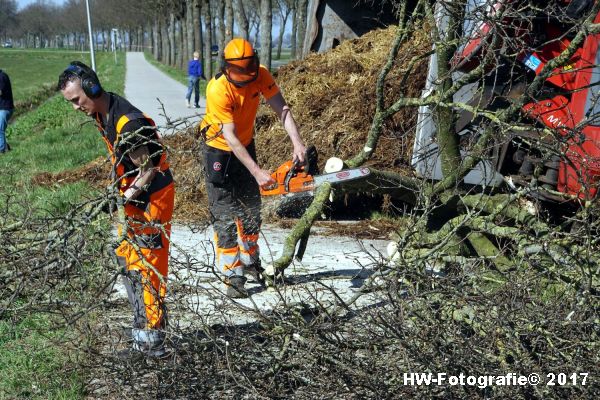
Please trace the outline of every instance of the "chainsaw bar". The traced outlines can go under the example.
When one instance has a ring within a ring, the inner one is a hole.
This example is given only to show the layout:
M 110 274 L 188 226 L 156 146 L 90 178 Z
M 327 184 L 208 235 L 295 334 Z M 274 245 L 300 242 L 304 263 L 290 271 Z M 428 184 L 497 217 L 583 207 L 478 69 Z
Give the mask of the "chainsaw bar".
M 343 170 L 338 172 L 332 173 L 316 176 L 314 176 L 314 182 L 313 186 L 316 187 L 326 182 L 333 184 L 341 182 L 348 181 L 368 176 L 370 172 L 369 168 L 364 167 L 362 168 Z
M 278 168 L 276 172 L 272 174 L 275 183 L 267 187 L 261 187 L 260 190 L 262 196 L 281 195 L 285 195 L 315 190 L 317 186 L 327 182 L 333 185 L 346 181 L 362 178 L 370 174 L 370 170 L 366 168 L 349 169 L 327 174 L 314 176 L 309 175 L 304 169 L 298 169 L 289 161 Z

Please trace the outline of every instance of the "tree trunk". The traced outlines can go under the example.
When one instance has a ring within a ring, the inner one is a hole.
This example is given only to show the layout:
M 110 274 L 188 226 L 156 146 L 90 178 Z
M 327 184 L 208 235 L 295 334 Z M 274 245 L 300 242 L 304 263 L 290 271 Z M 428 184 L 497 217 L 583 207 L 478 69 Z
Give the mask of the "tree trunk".
M 239 34 L 243 39 L 249 40 L 249 29 L 248 20 L 244 9 L 242 0 L 234 0 L 233 6 L 234 8 L 235 21 L 236 21 L 239 30 Z
M 128 51 L 133 51 L 133 47 L 134 43 L 133 44 L 134 38 L 133 32 L 130 28 L 128 31 L 127 29 L 128 45 Z
M 225 14 L 225 2 L 221 1 L 217 4 L 217 9 L 218 15 L 216 16 L 218 36 L 218 43 L 217 41 L 218 49 L 218 58 L 219 60 L 221 55 L 225 46 L 226 40 L 225 35 L 226 37 Z
M 287 20 L 289 16 L 289 8 L 285 13 L 281 12 L 281 16 L 280 27 L 278 37 L 277 49 L 276 54 L 276 58 L 278 61 L 281 57 L 281 54 L 283 41 Z
M 459 147 L 459 137 L 455 130 L 454 110 L 448 107 L 438 106 L 433 109 L 433 120 L 435 124 L 440 152 L 442 173 L 444 177 L 450 176 L 453 172 L 459 170 L 461 159 Z M 457 48 L 453 42 L 456 38 L 456 32 L 462 24 L 462 14 L 450 13 L 448 24 L 448 28 L 445 33 L 438 33 L 442 37 L 437 38 L 436 49 L 438 76 L 441 81 L 437 88 L 441 95 L 441 98 L 445 101 L 452 100 L 452 95 L 448 100 L 445 94 L 452 88 L 453 84 L 450 68 L 450 61 Z
M 194 28 L 194 0 L 186 0 L 186 43 L 187 51 L 186 56 L 187 60 L 192 59 L 194 50 L 196 50 L 194 42 L 195 31 Z
M 203 42 L 201 14 L 201 4 L 200 0 L 194 0 L 193 16 L 194 38 L 194 49 L 200 53 L 200 57 L 199 59 L 202 64 L 204 59 L 203 46 Z
M 129 31 L 130 47 L 130 51 L 137 51 L 137 42 L 136 29 L 130 29 Z
M 166 15 L 161 21 L 161 30 L 162 54 L 161 61 L 166 64 L 169 64 L 169 49 L 170 51 L 169 42 L 168 19 Z
M 272 24 L 272 0 L 260 0 L 260 25 L 261 29 L 260 40 L 260 61 L 269 71 L 271 68 L 271 64 Z
M 154 20 L 153 31 L 152 33 L 153 43 L 152 42 L 154 58 L 157 60 L 161 60 L 161 42 L 160 25 L 158 16 L 156 16 Z
M 176 55 L 175 51 L 176 45 L 175 39 L 176 33 L 175 20 L 175 16 L 173 12 L 170 12 L 169 15 L 168 39 L 169 41 L 169 56 L 167 64 L 171 66 L 174 66 L 176 62 Z
M 257 18 L 250 23 L 249 33 L 250 32 L 254 31 L 255 33 L 254 39 L 251 41 L 254 47 L 255 46 L 256 47 L 260 42 L 260 33 L 261 29 L 259 21 L 261 21 Z
M 201 9 L 205 27 L 204 34 L 204 62 L 203 64 L 205 76 L 208 79 L 212 78 L 213 74 L 212 67 L 211 42 L 212 44 L 211 19 L 212 19 L 210 5 L 210 0 L 202 0 L 202 9 Z
M 182 19 L 177 19 L 175 24 L 176 28 L 176 66 L 181 69 L 183 68 L 186 51 L 185 48 L 185 39 L 183 28 L 184 30 L 184 23 Z
M 291 14 L 292 26 L 290 42 L 291 44 L 291 53 L 290 57 L 292 60 L 297 59 L 297 26 L 298 28 L 297 12 L 296 1 L 292 2 Z
M 144 51 L 144 42 L 143 44 L 144 37 L 144 33 L 143 26 L 139 25 L 137 29 L 136 39 L 137 43 L 137 51 Z
M 234 18 L 232 0 L 225 0 L 225 41 L 224 39 L 225 44 L 232 40 L 233 36 L 234 24 Z
M 297 53 L 299 56 L 299 58 L 303 58 L 305 56 L 304 51 L 304 41 L 306 32 L 307 16 L 307 0 L 298 0 L 297 17 Z
M 106 31 L 104 30 L 101 31 L 102 40 L 103 44 L 102 45 L 103 50 L 105 51 L 107 50 L 106 45 L 107 47 L 107 38 Z
M 191 48 L 189 44 L 189 33 L 188 29 L 189 23 L 189 19 L 187 11 L 187 7 L 184 19 L 181 20 L 182 40 L 182 59 L 184 60 L 184 64 L 188 60 L 189 60 L 192 52 Z

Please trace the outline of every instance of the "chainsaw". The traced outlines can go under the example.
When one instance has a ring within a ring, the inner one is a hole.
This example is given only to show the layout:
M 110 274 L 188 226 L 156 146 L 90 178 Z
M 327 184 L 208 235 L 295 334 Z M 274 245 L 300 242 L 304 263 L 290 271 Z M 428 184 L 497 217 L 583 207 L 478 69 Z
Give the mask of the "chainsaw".
M 320 175 L 315 175 L 318 171 L 316 165 L 316 150 L 312 147 L 307 150 L 307 153 L 304 163 L 300 163 L 296 161 L 288 160 L 277 168 L 271 175 L 275 183 L 267 186 L 260 189 L 261 195 L 266 196 L 283 195 L 311 191 L 320 185 L 327 182 L 333 185 L 339 183 L 366 177 L 371 173 L 368 168 L 361 168 L 342 170 L 337 172 Z

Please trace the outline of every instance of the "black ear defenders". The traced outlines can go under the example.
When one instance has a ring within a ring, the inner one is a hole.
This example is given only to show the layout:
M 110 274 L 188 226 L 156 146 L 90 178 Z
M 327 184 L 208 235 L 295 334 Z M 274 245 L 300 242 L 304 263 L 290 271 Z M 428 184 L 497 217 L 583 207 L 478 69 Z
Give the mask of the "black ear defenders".
M 102 94 L 103 90 L 101 86 L 98 78 L 95 72 L 84 64 L 77 61 L 73 61 L 64 71 L 74 75 L 80 78 L 81 84 L 82 89 L 87 96 L 93 99 L 98 98 Z

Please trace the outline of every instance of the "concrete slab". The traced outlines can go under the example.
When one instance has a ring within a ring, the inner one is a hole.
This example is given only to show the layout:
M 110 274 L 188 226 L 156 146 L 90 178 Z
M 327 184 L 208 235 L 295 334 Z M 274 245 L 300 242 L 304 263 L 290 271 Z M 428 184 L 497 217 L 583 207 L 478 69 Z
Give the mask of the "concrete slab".
M 290 304 L 314 305 L 318 302 L 335 301 L 337 296 L 346 301 L 353 297 L 357 290 L 371 273 L 374 266 L 382 262 L 388 242 L 383 240 L 360 240 L 339 236 L 321 236 L 318 229 L 314 228 L 302 261 L 294 261 L 286 271 L 287 284 L 265 289 L 255 282 L 249 281 L 246 286 L 251 294 L 250 298 L 232 300 L 225 296 L 225 289 L 220 272 L 214 270 L 214 251 L 211 239 L 213 235 L 211 228 L 197 230 L 190 227 L 175 225 L 172 232 L 172 246 L 167 300 L 170 314 L 170 324 L 183 328 L 196 325 L 202 317 L 202 323 L 225 323 L 242 324 L 259 320 L 262 314 L 272 312 Z M 262 230 L 259 242 L 263 264 L 280 256 L 287 231 L 267 224 Z M 358 300 L 357 305 L 373 304 L 377 298 L 367 295 Z M 127 297 L 123 287 L 119 282 L 115 288 L 114 298 Z

